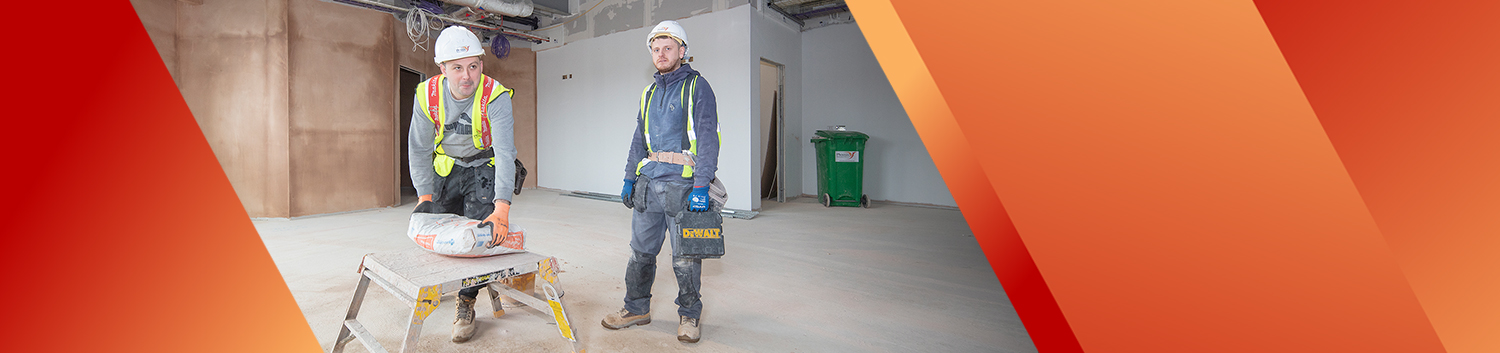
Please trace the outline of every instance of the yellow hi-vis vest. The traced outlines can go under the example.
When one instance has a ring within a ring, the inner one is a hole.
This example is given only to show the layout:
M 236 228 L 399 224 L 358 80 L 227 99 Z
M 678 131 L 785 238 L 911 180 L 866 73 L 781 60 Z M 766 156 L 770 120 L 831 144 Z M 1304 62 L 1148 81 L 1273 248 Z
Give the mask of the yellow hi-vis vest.
M 441 98 L 443 75 L 438 75 L 428 80 L 426 84 L 426 93 L 417 95 L 417 105 L 426 107 L 426 115 L 434 125 L 435 137 L 434 141 L 435 151 L 433 166 L 438 175 L 445 177 L 449 174 L 456 163 L 455 159 L 445 154 L 442 143 L 445 132 L 446 109 L 443 97 Z M 506 88 L 495 80 L 481 74 L 482 87 L 479 91 L 478 104 L 472 104 L 471 121 L 471 134 L 473 142 L 476 148 L 483 150 L 491 148 L 490 120 L 487 114 L 488 105 L 504 93 L 510 93 L 514 97 L 514 90 Z M 490 157 L 489 165 L 494 166 L 494 157 Z
M 680 101 L 685 102 L 687 106 L 686 114 L 687 118 L 686 130 L 690 146 L 688 153 L 695 157 L 697 156 L 696 149 L 697 145 L 696 136 L 693 124 L 693 116 L 695 112 L 695 100 L 687 96 L 688 91 L 696 94 L 696 83 L 699 79 L 699 75 L 692 75 L 689 83 L 684 83 L 680 88 L 679 97 Z M 654 98 L 653 94 L 657 84 L 653 84 L 644 89 L 640 101 L 640 115 L 643 120 L 643 133 L 648 150 L 648 154 L 653 151 L 651 141 L 649 116 L 650 101 Z M 683 165 L 682 178 L 691 178 L 693 174 L 693 166 Z M 636 175 L 640 175 L 640 169 L 650 162 L 649 157 L 638 162 L 636 169 Z M 722 141 L 722 133 L 716 127 L 716 131 Z

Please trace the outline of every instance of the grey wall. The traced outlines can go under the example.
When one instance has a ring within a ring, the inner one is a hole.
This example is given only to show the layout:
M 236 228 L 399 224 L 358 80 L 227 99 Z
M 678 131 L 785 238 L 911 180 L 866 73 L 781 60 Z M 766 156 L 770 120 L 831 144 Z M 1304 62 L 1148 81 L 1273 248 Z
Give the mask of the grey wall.
M 760 209 L 760 172 L 764 150 L 759 141 L 767 133 L 761 125 L 760 61 L 766 59 L 785 66 L 785 156 L 788 196 L 815 195 L 817 186 L 813 148 L 808 140 L 815 130 L 838 124 L 873 135 L 866 149 L 865 191 L 872 199 L 949 206 L 956 205 L 861 33 L 855 24 L 834 25 L 804 32 L 778 14 L 748 5 L 725 10 L 708 12 L 679 20 L 688 31 L 693 65 L 712 82 L 718 99 L 723 140 L 719 176 L 731 193 L 729 208 Z M 641 89 L 650 83 L 653 71 L 644 47 L 645 28 L 636 28 L 538 50 L 538 131 L 539 187 L 618 194 Z
M 802 189 L 802 158 L 801 127 L 803 123 L 803 60 L 802 33 L 799 26 L 774 11 L 761 7 L 750 9 L 752 40 L 751 44 L 752 58 L 751 62 L 758 78 L 761 59 L 768 60 L 784 66 L 784 92 L 781 97 L 784 101 L 784 130 L 780 131 L 784 140 L 784 158 L 786 193 L 789 198 L 799 196 Z M 753 150 L 752 186 L 753 195 L 760 195 L 761 161 L 766 148 L 757 146 Z M 755 102 L 761 102 L 761 81 L 757 79 L 750 82 L 755 86 L 750 90 L 755 96 Z M 763 106 L 756 104 L 752 107 L 751 116 L 761 119 Z M 768 135 L 759 124 L 754 124 L 756 130 L 750 133 L 759 138 Z M 751 206 L 759 210 L 760 200 L 757 196 Z
M 814 131 L 837 125 L 845 125 L 848 129 L 863 132 L 872 136 L 866 145 L 864 168 L 864 191 L 872 199 L 949 206 L 957 206 L 867 43 L 856 24 L 840 24 L 802 32 L 802 127 L 799 133 L 804 140 L 811 137 Z M 812 195 L 817 193 L 815 157 L 810 143 L 798 141 L 802 148 L 802 194 Z
M 638 28 L 582 40 L 537 52 L 538 122 L 537 126 L 538 180 L 541 187 L 615 194 L 620 191 L 641 91 L 651 83 L 654 72 L 645 41 L 648 28 Z M 732 9 L 707 13 L 679 20 L 688 32 L 691 65 L 709 81 L 715 91 L 723 139 L 718 174 L 730 193 L 729 208 L 750 209 L 753 196 L 752 151 L 753 141 L 752 88 L 758 61 L 751 55 L 751 7 L 741 6 Z M 563 80 L 562 75 L 572 75 L 571 79 Z

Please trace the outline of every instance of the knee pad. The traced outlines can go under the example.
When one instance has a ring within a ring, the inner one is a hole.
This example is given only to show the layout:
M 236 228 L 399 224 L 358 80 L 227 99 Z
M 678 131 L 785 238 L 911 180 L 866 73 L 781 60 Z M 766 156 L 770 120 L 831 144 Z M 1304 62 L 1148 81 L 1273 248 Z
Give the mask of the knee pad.
M 656 256 L 651 255 L 647 254 L 637 251 L 632 251 L 633 253 L 631 261 L 649 265 L 655 265 L 656 261 Z

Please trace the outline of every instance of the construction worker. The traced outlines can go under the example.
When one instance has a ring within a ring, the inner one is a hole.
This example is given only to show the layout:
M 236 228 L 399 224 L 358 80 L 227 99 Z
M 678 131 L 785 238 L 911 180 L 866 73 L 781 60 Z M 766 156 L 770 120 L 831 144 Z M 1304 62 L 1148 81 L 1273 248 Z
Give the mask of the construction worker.
M 476 35 L 463 27 L 452 26 L 442 31 L 435 44 L 435 61 L 441 68 L 441 75 L 433 77 L 417 88 L 409 136 L 409 163 L 411 178 L 419 196 L 418 212 L 456 214 L 493 224 L 493 248 L 508 233 L 511 196 L 518 183 L 513 127 L 512 104 L 513 90 L 482 74 L 484 48 Z M 480 285 L 459 290 L 452 342 L 467 342 L 475 333 L 474 306 Z M 522 279 L 506 283 L 524 291 L 530 290 L 531 281 Z M 496 317 L 503 314 L 503 308 L 494 308 Z
M 654 82 L 643 91 L 633 139 L 628 153 L 622 197 L 626 206 L 633 208 L 631 248 L 633 254 L 627 263 L 625 305 L 620 311 L 606 316 L 602 321 L 604 328 L 615 329 L 650 323 L 650 297 L 656 271 L 656 258 L 662 246 L 668 228 L 682 212 L 716 212 L 723 205 L 710 200 L 709 189 L 714 180 L 719 152 L 720 138 L 715 96 L 708 82 L 685 61 L 689 44 L 684 30 L 676 21 L 662 21 L 649 32 L 647 42 L 655 68 Z M 685 342 L 697 342 L 700 337 L 700 316 L 702 309 L 700 298 L 701 259 L 673 257 L 673 268 L 679 289 L 676 301 L 679 317 L 678 340 Z

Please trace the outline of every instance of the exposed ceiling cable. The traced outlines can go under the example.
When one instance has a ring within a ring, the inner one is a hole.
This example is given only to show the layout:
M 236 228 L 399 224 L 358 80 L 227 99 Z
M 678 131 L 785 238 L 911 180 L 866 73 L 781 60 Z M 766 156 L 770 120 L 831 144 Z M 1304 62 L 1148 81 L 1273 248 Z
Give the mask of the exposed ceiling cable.
M 420 6 L 415 6 L 406 12 L 404 20 L 406 27 L 406 31 L 408 36 L 414 44 L 413 51 L 427 51 L 425 45 L 428 36 L 431 31 L 440 30 L 441 26 L 438 22 L 429 20 L 429 16 L 437 16 L 434 13 Z

